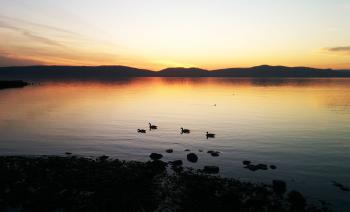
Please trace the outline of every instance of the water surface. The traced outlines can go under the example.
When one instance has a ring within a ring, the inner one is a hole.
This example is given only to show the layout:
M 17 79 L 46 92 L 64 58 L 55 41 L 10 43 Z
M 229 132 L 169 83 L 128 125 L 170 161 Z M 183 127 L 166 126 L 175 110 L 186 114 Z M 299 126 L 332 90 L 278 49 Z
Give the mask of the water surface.
M 55 154 L 62 155 L 67 151 L 80 155 L 93 156 L 105 154 L 123 159 L 146 161 L 150 152 L 164 153 L 165 160 L 180 159 L 185 160 L 187 154 L 184 150 L 189 149 L 199 155 L 199 162 L 195 164 L 185 164 L 198 168 L 208 165 L 219 165 L 221 174 L 247 180 L 269 182 L 273 179 L 284 179 L 291 189 L 297 189 L 305 193 L 309 200 L 315 201 L 323 199 L 333 203 L 338 208 L 350 208 L 350 193 L 341 191 L 332 185 L 332 179 L 350 187 L 350 79 L 239 79 L 217 78 L 134 78 L 111 82 L 45 82 L 20 89 L 12 89 L 0 90 L 0 155 L 40 155 Z M 275 164 L 278 168 L 274 170 L 252 172 L 242 167 L 242 160 L 250 160 L 256 163 Z M 139 134 L 135 131 L 139 128 L 147 129 L 148 122 L 158 125 L 160 129 L 144 134 Z M 207 154 L 208 149 L 222 152 L 220 157 L 214 158 Z M 192 129 L 190 135 L 180 135 L 180 127 Z M 205 134 L 208 131 L 216 134 L 216 138 L 207 140 Z M 164 150 L 173 147 L 174 153 L 166 154 Z

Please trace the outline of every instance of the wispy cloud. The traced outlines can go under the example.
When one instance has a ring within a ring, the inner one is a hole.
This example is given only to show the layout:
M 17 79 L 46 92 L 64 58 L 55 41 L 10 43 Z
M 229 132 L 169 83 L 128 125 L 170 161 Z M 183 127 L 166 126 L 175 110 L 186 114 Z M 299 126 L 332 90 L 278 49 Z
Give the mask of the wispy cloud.
M 3 22 L 9 23 L 11 22 L 17 25 L 18 24 L 22 24 L 31 26 L 35 26 L 41 28 L 53 31 L 64 33 L 74 35 L 79 35 L 78 33 L 74 32 L 64 29 L 57 27 L 50 26 L 43 24 L 36 23 L 20 19 L 6 16 L 0 15 L 0 20 L 1 18 Z
M 16 31 L 20 33 L 24 36 L 28 38 L 33 41 L 39 42 L 48 45 L 59 46 L 63 46 L 62 44 L 56 41 L 39 35 L 34 32 L 28 30 L 24 28 L 21 28 L 5 22 L 1 21 L 0 22 L 0 28 L 5 28 L 10 29 Z
M 345 53 L 350 54 L 350 46 L 337 46 L 339 47 L 334 47 L 326 48 L 327 51 L 332 52 Z
M 129 54 L 127 48 L 120 45 L 115 44 L 114 41 L 95 39 L 77 32 L 71 31 L 54 26 L 49 26 L 15 18 L 11 18 L 0 15 L 0 40 L 4 40 L 8 42 L 0 42 L 0 66 L 19 65 L 43 64 L 54 65 L 99 65 L 104 64 L 108 65 L 117 64 L 127 65 L 130 64 L 137 65 L 141 60 L 134 60 L 142 57 Z

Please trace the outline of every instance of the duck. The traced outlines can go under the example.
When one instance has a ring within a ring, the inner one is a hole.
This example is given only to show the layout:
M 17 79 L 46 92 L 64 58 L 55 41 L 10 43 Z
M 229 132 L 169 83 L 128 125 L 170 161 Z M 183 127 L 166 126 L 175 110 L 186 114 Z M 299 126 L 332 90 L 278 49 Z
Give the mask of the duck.
M 184 129 L 182 126 L 181 128 L 181 134 L 186 133 L 184 134 L 189 134 L 190 132 L 190 130 L 188 129 Z
M 206 132 L 206 137 L 209 138 L 214 138 L 215 136 L 215 134 Z
M 152 129 L 158 129 L 158 126 L 154 125 L 153 126 L 150 122 L 149 124 L 149 128 Z
M 146 133 L 146 130 L 142 129 L 138 129 L 137 132 L 140 133 Z

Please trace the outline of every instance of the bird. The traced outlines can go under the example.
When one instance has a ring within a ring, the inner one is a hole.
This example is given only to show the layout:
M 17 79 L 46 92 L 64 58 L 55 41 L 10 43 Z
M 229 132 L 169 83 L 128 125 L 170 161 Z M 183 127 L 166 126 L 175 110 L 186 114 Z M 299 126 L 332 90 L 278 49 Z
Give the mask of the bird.
M 137 132 L 140 133 L 146 133 L 146 130 L 142 129 L 138 129 Z
M 206 135 L 207 139 L 210 138 L 214 138 L 215 136 L 215 134 L 210 133 L 206 132 Z
M 186 133 L 184 134 L 189 134 L 190 132 L 190 130 L 188 129 L 184 129 L 182 126 L 181 128 L 181 134 Z
M 152 129 L 158 129 L 158 126 L 154 125 L 153 126 L 150 122 L 149 124 L 149 128 Z

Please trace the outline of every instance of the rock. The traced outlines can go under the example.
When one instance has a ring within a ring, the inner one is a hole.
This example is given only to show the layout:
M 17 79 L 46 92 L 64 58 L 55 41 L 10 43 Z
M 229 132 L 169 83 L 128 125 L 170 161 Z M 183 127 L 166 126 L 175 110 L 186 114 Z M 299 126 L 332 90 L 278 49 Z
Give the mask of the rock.
M 219 167 L 215 166 L 204 166 L 203 172 L 209 174 L 215 174 L 219 173 Z
M 268 168 L 269 167 L 265 164 L 259 164 L 257 165 L 251 164 L 251 161 L 245 160 L 242 163 L 246 166 L 243 168 L 246 168 L 250 170 L 251 171 L 263 170 L 267 170 Z
M 71 155 L 73 153 L 69 152 L 65 152 L 66 155 Z
M 109 157 L 110 156 L 102 155 L 104 156 L 100 156 L 98 159 L 101 161 L 106 161 Z
M 151 163 L 153 168 L 157 170 L 164 170 L 165 168 L 165 167 L 169 164 L 161 160 L 155 159 L 157 160 L 152 160 L 154 161 L 150 162 Z
M 187 156 L 187 160 L 193 163 L 196 163 L 198 160 L 198 156 L 197 155 L 193 153 L 189 153 Z
M 245 160 L 242 162 L 244 166 L 245 164 L 247 166 L 251 164 L 251 161 Z
M 257 171 L 259 168 L 255 165 L 250 164 L 244 167 L 245 168 L 246 168 L 250 170 L 251 171 Z
M 203 152 L 203 150 L 201 149 L 198 150 L 199 152 Z
M 269 167 L 265 164 L 259 164 L 258 163 L 257 168 L 263 170 L 267 170 L 268 168 Z
M 182 160 L 176 160 L 168 162 L 173 166 L 182 166 L 183 164 Z
M 287 198 L 289 203 L 290 203 L 292 208 L 293 208 L 297 211 L 304 211 L 304 209 L 306 205 L 306 201 L 302 194 L 299 192 L 292 190 L 294 191 L 289 192 L 288 194 L 288 198 Z
M 219 152 L 215 151 L 217 152 L 212 152 L 211 155 L 213 157 L 218 157 L 219 156 Z
M 220 153 L 220 152 L 212 150 L 210 150 L 206 153 L 211 154 L 211 156 L 216 157 L 218 157 Z
M 188 149 L 183 150 L 187 152 L 191 150 Z
M 334 186 L 335 186 L 342 190 L 343 191 L 349 191 L 350 189 L 342 184 L 335 181 L 332 181 Z
M 287 186 L 285 182 L 280 180 L 273 180 L 273 184 L 272 185 L 274 192 L 278 193 L 279 194 L 284 194 L 286 192 L 287 188 Z
M 182 160 L 173 160 L 175 161 L 170 161 L 169 164 L 171 164 L 172 171 L 173 169 L 175 172 L 179 172 L 183 171 L 183 166 L 182 168 L 183 163 Z
M 166 152 L 169 153 L 173 153 L 173 149 L 167 149 Z
M 274 165 L 270 165 L 270 169 L 275 169 L 278 168 Z
M 151 153 L 149 157 L 153 160 L 158 160 L 162 158 L 164 156 L 161 154 L 155 153 Z

